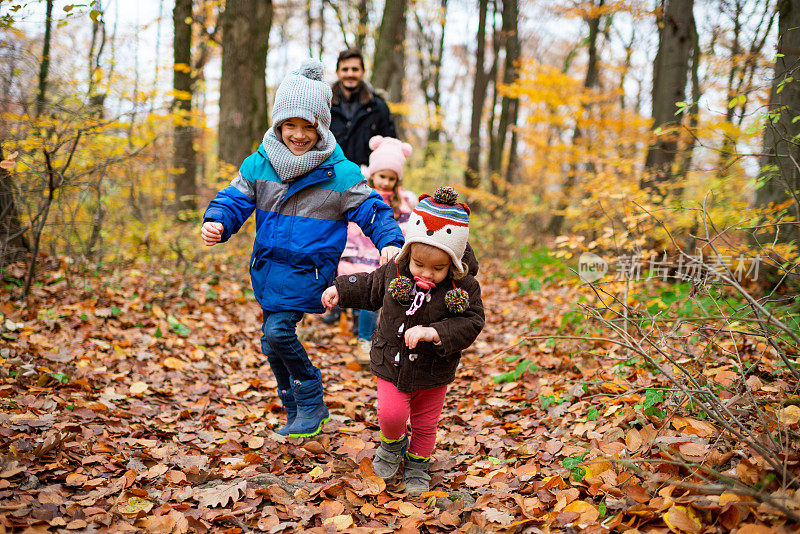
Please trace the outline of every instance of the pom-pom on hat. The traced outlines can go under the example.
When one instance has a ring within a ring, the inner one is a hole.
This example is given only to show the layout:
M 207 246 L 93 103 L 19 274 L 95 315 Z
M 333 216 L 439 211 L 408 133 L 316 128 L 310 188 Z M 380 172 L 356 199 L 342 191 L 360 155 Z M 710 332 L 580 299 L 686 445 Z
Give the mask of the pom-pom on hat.
M 469 219 L 470 209 L 466 204 L 457 202 L 458 194 L 451 186 L 439 188 L 433 197 L 424 193 L 419 198 L 419 202 L 410 215 L 406 233 L 406 240 L 397 260 L 401 260 L 410 254 L 410 246 L 414 243 L 424 243 L 445 251 L 450 256 L 457 278 L 465 274 L 467 269 L 462 261 L 469 235 Z
M 327 139 L 331 121 L 331 110 L 332 90 L 328 84 L 323 81 L 323 66 L 321 62 L 315 59 L 309 58 L 304 60 L 300 67 L 286 76 L 280 84 L 275 94 L 272 112 L 273 129 L 280 140 L 279 126 L 288 119 L 296 117 L 304 119 L 311 123 L 316 125 L 319 135 L 318 145 L 323 146 Z
M 385 170 L 390 170 L 395 172 L 398 177 L 398 181 L 402 180 L 404 166 L 406 159 L 412 152 L 412 148 L 410 144 L 401 141 L 395 138 L 379 136 L 372 137 L 369 141 L 369 146 L 372 151 L 369 158 L 368 174 L 371 175 L 378 171 Z

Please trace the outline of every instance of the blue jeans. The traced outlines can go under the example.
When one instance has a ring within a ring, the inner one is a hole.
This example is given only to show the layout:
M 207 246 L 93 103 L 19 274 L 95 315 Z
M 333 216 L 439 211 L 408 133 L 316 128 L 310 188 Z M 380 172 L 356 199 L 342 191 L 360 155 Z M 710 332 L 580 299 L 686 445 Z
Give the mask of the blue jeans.
M 279 389 L 284 390 L 290 389 L 293 380 L 307 381 L 320 379 L 320 371 L 311 363 L 307 353 L 297 337 L 296 326 L 303 316 L 303 312 L 291 311 L 282 311 L 272 312 L 263 310 L 263 317 L 261 347 L 275 376 Z
M 363 310 L 359 310 L 358 323 L 358 333 L 357 335 L 358 339 L 363 339 L 370 340 L 377 324 L 378 311 Z

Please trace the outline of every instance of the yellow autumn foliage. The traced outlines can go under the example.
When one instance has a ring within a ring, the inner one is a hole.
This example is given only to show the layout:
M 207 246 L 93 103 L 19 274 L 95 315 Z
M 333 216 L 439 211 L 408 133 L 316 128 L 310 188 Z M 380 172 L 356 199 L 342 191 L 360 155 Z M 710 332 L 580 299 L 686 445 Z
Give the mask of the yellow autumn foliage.
M 738 126 L 713 113 L 701 113 L 690 133 L 687 119 L 675 130 L 679 135 L 679 151 L 673 171 L 677 177 L 658 192 L 642 188 L 641 183 L 648 178 L 644 164 L 648 148 L 657 135 L 667 135 L 667 131 L 652 133 L 650 119 L 624 105 L 619 88 L 598 89 L 584 87 L 583 79 L 536 60 L 528 60 L 521 65 L 518 82 L 501 88 L 502 93 L 519 97 L 520 119 L 517 131 L 519 142 L 516 174 L 509 180 L 501 176 L 492 177 L 493 186 L 469 193 L 489 211 L 489 219 L 483 225 L 497 239 L 510 243 L 546 243 L 553 213 L 564 218 L 559 233 L 575 233 L 589 238 L 583 244 L 574 246 L 574 250 L 652 248 L 672 247 L 670 235 L 684 236 L 702 230 L 702 207 L 717 227 L 744 225 L 758 215 L 751 206 L 754 193 L 753 160 L 721 156 L 718 149 L 744 143 L 758 144 L 759 132 L 748 131 L 748 123 Z M 680 168 L 686 157 L 688 144 L 695 139 L 690 170 L 685 171 Z

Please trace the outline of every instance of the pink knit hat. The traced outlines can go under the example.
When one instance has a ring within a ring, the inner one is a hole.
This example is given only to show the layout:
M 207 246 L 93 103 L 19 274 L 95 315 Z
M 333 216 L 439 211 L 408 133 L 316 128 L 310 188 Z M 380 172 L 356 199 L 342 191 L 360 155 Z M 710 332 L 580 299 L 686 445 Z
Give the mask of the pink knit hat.
M 410 144 L 401 141 L 395 138 L 379 136 L 373 136 L 369 141 L 369 146 L 372 151 L 369 158 L 368 175 L 370 176 L 374 173 L 381 170 L 392 170 L 398 175 L 398 181 L 402 180 L 404 166 L 407 157 L 411 154 L 412 148 Z

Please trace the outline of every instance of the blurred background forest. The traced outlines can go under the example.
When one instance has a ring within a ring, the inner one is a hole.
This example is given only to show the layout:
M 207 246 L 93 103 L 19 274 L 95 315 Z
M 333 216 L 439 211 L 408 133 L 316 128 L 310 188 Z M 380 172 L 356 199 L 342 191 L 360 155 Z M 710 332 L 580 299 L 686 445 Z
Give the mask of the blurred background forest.
M 791 76 L 797 64 L 798 1 L 753 0 L 587 1 L 452 0 L 346 1 L 185 0 L 124 3 L 114 0 L 76 3 L 49 1 L 0 2 L 1 112 L 0 266 L 26 262 L 25 295 L 30 291 L 39 257 L 89 264 L 151 258 L 191 261 L 201 249 L 194 231 L 208 197 L 231 179 L 242 159 L 256 147 L 268 125 L 271 94 L 284 75 L 307 55 L 321 58 L 333 82 L 336 55 L 348 45 L 365 50 L 367 78 L 389 101 L 403 138 L 416 148 L 405 185 L 419 193 L 445 183 L 457 186 L 476 209 L 476 244 L 513 252 L 521 246 L 556 245 L 565 251 L 624 252 L 683 248 L 693 254 L 706 218 L 722 233 L 721 249 L 767 242 L 770 251 L 748 251 L 748 257 L 769 256 L 783 269 L 797 253 L 797 158 L 785 153 L 799 128 L 791 111 L 800 95 Z
M 237 279 L 236 294 L 224 305 L 253 304 L 245 269 L 254 230 L 247 225 L 227 247 L 203 248 L 198 233 L 207 200 L 234 177 L 239 164 L 258 144 L 269 124 L 272 94 L 284 75 L 308 56 L 321 58 L 333 83 L 337 53 L 351 45 L 364 49 L 367 79 L 388 101 L 401 137 L 413 146 L 403 185 L 419 194 L 453 184 L 473 209 L 470 238 L 483 265 L 488 316 L 503 328 L 482 351 L 506 368 L 493 380 L 509 391 L 551 363 L 556 382 L 571 372 L 582 382 L 534 391 L 540 406 L 557 421 L 588 391 L 631 404 L 623 416 L 628 447 L 632 430 L 676 426 L 675 414 L 713 425 L 706 435 L 726 451 L 701 465 L 697 454 L 660 450 L 673 464 L 651 464 L 671 477 L 691 472 L 680 487 L 718 493 L 729 490 L 779 510 L 798 525 L 797 490 L 800 486 L 800 317 L 797 243 L 800 236 L 800 86 L 794 78 L 800 62 L 800 0 L 165 0 L 73 2 L 2 0 L 0 14 L 0 339 L 17 344 L 0 352 L 9 380 L 15 380 L 60 326 L 103 331 L 116 320 L 172 355 L 174 346 L 202 353 L 207 347 L 184 336 L 204 329 L 198 306 L 221 297 L 220 280 Z M 579 482 L 587 452 L 566 457 L 561 464 Z M 46 386 L 67 375 L 32 367 L 27 372 Z M 140 302 L 120 288 L 135 278 L 151 300 Z M 117 355 L 119 330 L 109 330 L 105 351 Z M 137 307 L 137 319 L 126 318 L 127 306 Z M 599 420 L 594 407 L 583 422 Z M 515 311 L 532 318 L 510 320 Z

